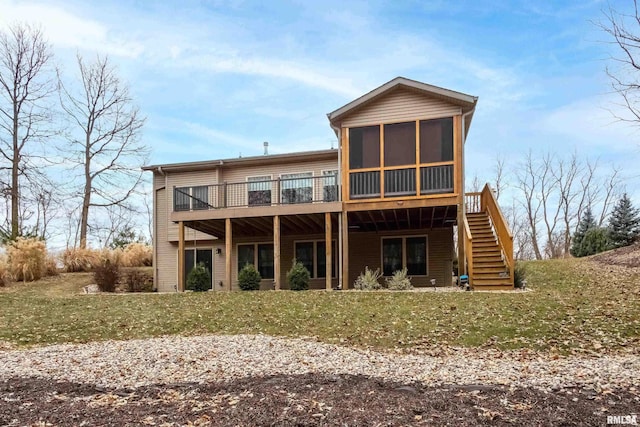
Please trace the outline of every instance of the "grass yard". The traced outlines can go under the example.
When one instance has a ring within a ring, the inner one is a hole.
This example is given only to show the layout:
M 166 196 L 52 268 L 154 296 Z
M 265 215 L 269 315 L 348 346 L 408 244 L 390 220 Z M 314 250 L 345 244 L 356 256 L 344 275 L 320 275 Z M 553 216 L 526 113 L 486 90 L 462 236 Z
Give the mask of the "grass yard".
M 84 273 L 67 274 L 27 284 L 19 283 L 0 289 L 0 340 L 17 346 L 101 340 L 142 338 L 174 334 L 265 334 L 295 337 L 304 336 L 326 342 L 384 349 L 401 349 L 407 351 L 438 352 L 441 346 L 463 346 L 514 349 L 524 348 L 565 353 L 576 352 L 637 351 L 640 340 L 640 275 L 638 269 L 604 265 L 585 260 L 554 260 L 527 263 L 529 292 L 503 293 L 417 293 L 290 291 L 214 293 L 81 295 L 81 287 L 91 282 L 91 275 Z

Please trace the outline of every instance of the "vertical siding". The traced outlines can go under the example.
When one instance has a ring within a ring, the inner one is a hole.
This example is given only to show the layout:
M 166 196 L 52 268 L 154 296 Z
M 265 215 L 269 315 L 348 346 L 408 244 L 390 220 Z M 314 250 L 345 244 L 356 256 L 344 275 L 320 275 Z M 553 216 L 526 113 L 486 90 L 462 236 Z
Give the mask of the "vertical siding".
M 386 95 L 382 98 L 363 108 L 353 113 L 342 121 L 341 127 L 350 127 L 394 122 L 411 121 L 418 119 L 425 119 L 441 117 L 453 116 L 461 113 L 461 108 L 455 105 L 439 99 L 426 96 L 407 89 L 399 89 Z
M 426 286 L 430 285 L 430 279 L 435 278 L 437 286 L 450 286 L 452 281 L 453 235 L 453 229 L 449 228 L 426 230 L 404 230 L 400 232 L 386 233 L 350 233 L 349 238 L 349 288 L 351 288 L 357 277 L 367 266 L 371 269 L 382 269 L 381 250 L 382 237 L 418 235 L 427 235 L 428 276 L 412 278 L 412 284 L 416 287 Z

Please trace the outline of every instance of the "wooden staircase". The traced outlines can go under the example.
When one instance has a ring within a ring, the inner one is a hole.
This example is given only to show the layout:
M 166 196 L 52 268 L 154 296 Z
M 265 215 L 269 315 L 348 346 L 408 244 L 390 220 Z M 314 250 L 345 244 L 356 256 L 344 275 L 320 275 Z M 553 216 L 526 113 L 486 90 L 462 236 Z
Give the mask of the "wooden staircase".
M 472 246 L 473 270 L 471 279 L 474 289 L 512 289 L 509 276 L 509 269 L 502 256 L 502 250 L 493 231 L 488 215 L 484 212 L 468 213 L 467 218 L 472 239 Z

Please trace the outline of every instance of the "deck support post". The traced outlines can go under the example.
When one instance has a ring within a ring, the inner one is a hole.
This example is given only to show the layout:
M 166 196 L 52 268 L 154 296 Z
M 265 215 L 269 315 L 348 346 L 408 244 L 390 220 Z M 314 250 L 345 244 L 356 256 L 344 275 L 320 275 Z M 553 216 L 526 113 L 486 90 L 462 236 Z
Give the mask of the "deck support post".
M 179 220 L 178 227 L 178 282 L 177 291 L 181 292 L 185 290 L 184 284 L 185 266 L 185 250 L 184 245 L 185 231 L 184 222 Z
M 342 289 L 347 290 L 349 287 L 349 236 L 348 229 L 349 231 L 348 215 L 348 211 L 343 211 L 342 214 L 342 258 L 341 262 L 342 274 Z
M 326 282 L 326 290 L 332 290 L 332 257 L 333 253 L 332 240 L 332 221 L 330 212 L 325 212 L 325 246 Z
M 276 214 L 273 219 L 274 249 L 274 286 L 275 290 L 280 290 L 281 274 L 281 259 L 280 254 L 281 250 L 280 221 L 280 217 Z
M 465 254 L 465 239 L 469 236 L 465 236 L 465 229 L 464 224 L 465 214 L 463 210 L 465 206 L 461 205 L 458 205 L 457 224 L 457 245 L 458 267 L 458 277 L 467 273 L 466 261 Z
M 225 221 L 225 270 L 226 286 L 227 290 L 231 291 L 232 287 L 232 225 L 231 218 L 226 218 Z

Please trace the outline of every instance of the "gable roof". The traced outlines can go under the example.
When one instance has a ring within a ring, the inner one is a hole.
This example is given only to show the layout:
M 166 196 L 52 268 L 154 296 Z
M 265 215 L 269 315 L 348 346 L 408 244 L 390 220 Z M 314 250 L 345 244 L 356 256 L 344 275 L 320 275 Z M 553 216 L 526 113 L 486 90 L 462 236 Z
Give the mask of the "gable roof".
M 395 90 L 402 87 L 432 97 L 440 99 L 461 107 L 463 113 L 471 112 L 466 121 L 467 125 L 465 131 L 465 135 L 468 130 L 478 98 L 474 96 L 409 79 L 402 77 L 397 77 L 392 80 L 367 93 L 332 112 L 327 114 L 329 121 L 333 125 L 340 120 L 360 109 L 374 102 L 391 91 Z

